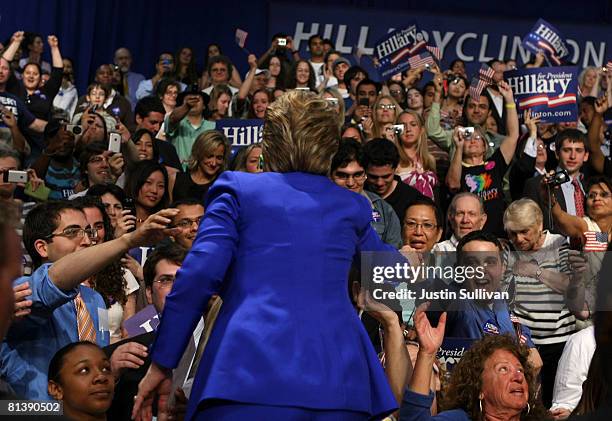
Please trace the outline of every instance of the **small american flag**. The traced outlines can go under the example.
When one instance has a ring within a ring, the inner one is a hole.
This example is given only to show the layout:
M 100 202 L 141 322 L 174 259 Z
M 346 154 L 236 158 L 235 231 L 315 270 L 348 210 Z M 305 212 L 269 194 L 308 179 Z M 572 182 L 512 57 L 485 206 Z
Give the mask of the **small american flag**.
M 235 38 L 236 42 L 240 48 L 244 48 L 246 43 L 246 41 L 248 34 L 247 32 L 241 29 L 236 29 Z
M 410 67 L 414 69 L 425 65 L 428 64 L 433 66 L 435 63 L 432 56 L 430 54 L 426 53 L 421 53 L 408 58 L 408 63 Z
M 489 65 L 483 64 L 479 70 L 477 77 L 472 78 L 470 85 L 469 90 L 470 97 L 477 101 L 478 101 L 483 90 L 487 86 L 493 84 L 493 76 L 495 72 Z
M 600 232 L 589 231 L 584 233 L 584 236 L 586 240 L 583 249 L 585 251 L 606 251 L 608 247 L 608 233 Z
M 442 54 L 441 51 L 439 47 L 431 46 L 426 46 L 426 48 L 439 62 L 442 58 Z

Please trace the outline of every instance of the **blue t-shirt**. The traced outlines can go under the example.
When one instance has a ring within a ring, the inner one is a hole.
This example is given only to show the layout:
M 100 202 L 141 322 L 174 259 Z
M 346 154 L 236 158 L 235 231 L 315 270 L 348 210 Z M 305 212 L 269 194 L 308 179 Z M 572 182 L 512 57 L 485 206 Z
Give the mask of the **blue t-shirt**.
M 22 133 L 30 126 L 35 119 L 34 115 L 29 111 L 23 101 L 16 96 L 7 92 L 0 92 L 0 103 L 14 114 L 19 128 Z M 2 119 L 0 119 L 0 127 L 7 127 L 4 123 Z

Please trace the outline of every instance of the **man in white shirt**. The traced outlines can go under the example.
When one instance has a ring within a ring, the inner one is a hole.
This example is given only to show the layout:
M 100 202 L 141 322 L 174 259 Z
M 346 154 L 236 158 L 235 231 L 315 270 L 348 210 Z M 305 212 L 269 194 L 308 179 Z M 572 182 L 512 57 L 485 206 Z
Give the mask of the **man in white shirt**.
M 473 231 L 481 230 L 487 221 L 487 215 L 485 212 L 482 200 L 475 194 L 467 192 L 463 192 L 454 196 L 450 204 L 447 218 L 453 233 L 450 239 L 435 244 L 432 251 L 437 252 L 454 252 L 458 243 L 464 236 Z
M 311 55 L 311 57 L 309 61 L 315 71 L 316 85 L 317 87 L 324 79 L 324 56 L 325 54 L 323 45 L 323 41 L 320 35 L 316 34 L 310 37 L 308 41 L 309 50 Z

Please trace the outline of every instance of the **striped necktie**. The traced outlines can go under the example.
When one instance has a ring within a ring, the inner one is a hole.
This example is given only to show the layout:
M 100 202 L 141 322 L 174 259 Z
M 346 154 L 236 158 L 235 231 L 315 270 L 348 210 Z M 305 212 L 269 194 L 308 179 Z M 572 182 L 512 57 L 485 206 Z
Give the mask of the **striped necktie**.
M 82 298 L 80 292 L 74 300 L 75 306 L 77 319 L 78 337 L 79 341 L 87 341 L 91 342 L 96 343 L 96 333 L 93 321 L 91 316 Z

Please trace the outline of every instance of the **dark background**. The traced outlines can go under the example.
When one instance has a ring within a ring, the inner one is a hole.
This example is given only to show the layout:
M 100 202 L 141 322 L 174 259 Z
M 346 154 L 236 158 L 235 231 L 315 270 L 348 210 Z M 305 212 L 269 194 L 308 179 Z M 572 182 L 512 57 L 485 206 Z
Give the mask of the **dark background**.
M 45 57 L 49 61 L 46 36 L 53 33 L 59 37 L 62 54 L 73 59 L 78 89 L 82 92 L 99 64 L 112 62 L 114 50 L 123 45 L 131 50 L 134 60 L 132 69 L 150 77 L 154 71 L 154 62 L 159 53 L 166 50 L 174 52 L 181 46 L 193 47 L 200 66 L 208 43 L 215 42 L 221 44 L 225 53 L 237 64 L 242 74 L 246 69 L 245 53 L 234 44 L 234 30 L 238 27 L 249 32 L 247 46 L 254 54 L 261 54 L 269 45 L 268 35 L 275 28 L 268 28 L 268 14 L 272 2 L 265 0 L 238 1 L 148 0 L 3 0 L 0 5 L 0 40 L 6 41 L 16 29 L 42 33 L 45 44 Z M 541 17 L 555 23 L 579 23 L 608 24 L 612 32 L 612 0 L 544 0 L 514 1 L 438 0 L 434 2 L 407 0 L 332 0 L 328 1 L 300 0 L 301 5 L 334 6 L 339 7 L 427 12 L 456 15 L 536 20 Z

